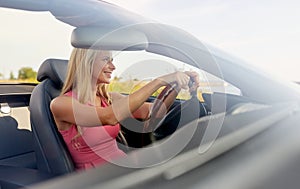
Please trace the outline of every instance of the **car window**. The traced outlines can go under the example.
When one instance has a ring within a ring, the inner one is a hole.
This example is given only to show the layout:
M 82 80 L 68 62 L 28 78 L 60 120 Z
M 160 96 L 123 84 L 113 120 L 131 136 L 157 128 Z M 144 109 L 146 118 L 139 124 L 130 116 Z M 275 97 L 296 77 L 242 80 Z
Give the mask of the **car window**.
M 159 76 L 177 71 L 195 71 L 199 73 L 201 85 L 198 89 L 198 99 L 203 102 L 202 93 L 210 93 L 219 92 L 228 94 L 241 95 L 241 91 L 236 87 L 220 78 L 217 77 L 204 71 L 180 61 L 170 58 L 152 53 L 147 52 L 143 51 L 119 51 L 113 53 L 114 58 L 114 62 L 116 69 L 111 82 L 109 86 L 109 90 L 118 92 L 126 94 L 130 94 L 137 90 L 153 79 Z M 190 98 L 190 93 L 186 90 L 181 90 L 177 98 L 185 100 Z M 153 96 L 157 96 L 162 89 L 159 89 Z

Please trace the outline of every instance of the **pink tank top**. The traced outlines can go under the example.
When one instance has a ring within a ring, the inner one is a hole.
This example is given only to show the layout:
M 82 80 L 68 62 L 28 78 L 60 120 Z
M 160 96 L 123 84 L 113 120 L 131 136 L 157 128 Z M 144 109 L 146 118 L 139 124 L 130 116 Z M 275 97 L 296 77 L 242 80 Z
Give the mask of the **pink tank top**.
M 72 125 L 68 130 L 58 131 L 61 133 L 75 164 L 75 168 L 78 170 L 83 170 L 98 166 L 116 158 L 123 156 L 126 156 L 124 152 L 118 148 L 116 138 L 120 130 L 120 125 L 118 124 L 113 126 L 109 125 L 90 127 L 81 127 L 82 135 L 75 137 L 78 133 L 76 125 Z M 67 96 L 71 96 L 75 98 L 71 91 L 65 94 Z M 102 103 L 104 107 L 108 105 L 103 101 Z

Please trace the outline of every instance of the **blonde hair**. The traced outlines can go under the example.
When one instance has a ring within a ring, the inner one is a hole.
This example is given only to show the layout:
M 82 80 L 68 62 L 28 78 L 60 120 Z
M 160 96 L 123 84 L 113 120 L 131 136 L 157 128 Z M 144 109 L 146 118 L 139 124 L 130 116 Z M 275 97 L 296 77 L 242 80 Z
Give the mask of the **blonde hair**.
M 74 48 L 71 55 L 68 66 L 68 71 L 64 85 L 60 94 L 64 94 L 71 90 L 75 92 L 77 96 L 77 100 L 81 103 L 85 104 L 89 102 L 94 102 L 95 94 L 93 88 L 97 88 L 97 93 L 103 98 L 109 102 L 111 102 L 111 98 L 107 91 L 107 87 L 106 84 L 100 84 L 97 86 L 92 86 L 97 84 L 96 83 L 92 84 L 92 79 L 93 65 L 95 61 L 97 56 L 100 52 L 99 50 Z
M 107 102 L 107 104 L 111 104 L 112 100 L 107 90 L 107 84 L 100 84 L 92 83 L 93 66 L 97 56 L 101 51 L 99 50 L 74 48 L 71 54 L 70 59 L 68 65 L 68 70 L 67 75 L 61 92 L 61 96 L 70 91 L 73 91 L 77 96 L 77 100 L 81 103 L 85 104 L 90 103 L 94 103 L 95 99 L 95 88 L 97 97 L 98 96 Z M 83 133 L 80 126 L 76 125 L 78 133 L 74 138 L 75 139 Z M 119 135 L 120 133 L 121 140 L 127 145 L 126 141 L 120 129 Z

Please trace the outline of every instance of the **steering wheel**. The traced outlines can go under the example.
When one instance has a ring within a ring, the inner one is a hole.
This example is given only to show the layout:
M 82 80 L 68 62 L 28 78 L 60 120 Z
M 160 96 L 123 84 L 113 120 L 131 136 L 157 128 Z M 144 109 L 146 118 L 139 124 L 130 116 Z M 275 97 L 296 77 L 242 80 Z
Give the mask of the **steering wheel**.
M 158 115 L 162 112 L 158 112 L 165 103 L 165 101 L 170 94 L 175 90 L 176 86 L 176 84 L 171 84 L 173 85 L 167 85 L 157 97 L 154 101 L 151 109 L 149 115 L 150 118 L 144 123 L 143 130 L 145 132 L 152 132 L 157 128 L 157 124 L 162 120 L 164 119 L 165 115 Z
M 172 109 L 165 115 L 158 115 L 159 113 L 158 111 L 164 103 L 167 97 L 176 87 L 176 85 L 172 85 L 170 86 L 166 86 L 163 91 L 162 91 L 154 102 L 152 107 L 151 116 L 149 120 L 144 124 L 144 132 L 151 132 L 152 136 L 151 137 L 152 142 L 162 139 L 170 135 L 183 126 L 192 121 L 199 118 L 201 116 L 207 115 L 206 109 L 205 109 L 204 105 L 200 103 L 197 97 L 197 91 L 192 91 L 190 99 L 176 106 Z M 192 86 L 192 82 L 190 82 L 188 86 Z

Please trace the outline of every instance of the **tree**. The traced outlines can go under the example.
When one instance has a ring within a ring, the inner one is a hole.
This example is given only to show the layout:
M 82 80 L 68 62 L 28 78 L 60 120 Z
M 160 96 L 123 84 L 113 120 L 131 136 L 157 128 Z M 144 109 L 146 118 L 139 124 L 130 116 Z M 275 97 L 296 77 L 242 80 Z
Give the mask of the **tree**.
M 37 75 L 37 71 L 36 73 L 32 68 L 28 67 L 25 67 L 21 68 L 18 72 L 18 79 L 35 79 Z
M 3 79 L 4 77 L 4 76 L 1 72 L 0 74 L 0 78 Z
M 12 71 L 11 70 L 9 79 L 11 80 L 15 80 L 16 79 Z

